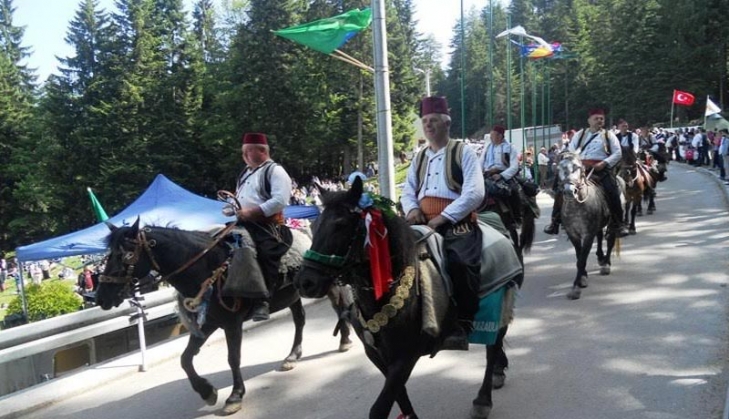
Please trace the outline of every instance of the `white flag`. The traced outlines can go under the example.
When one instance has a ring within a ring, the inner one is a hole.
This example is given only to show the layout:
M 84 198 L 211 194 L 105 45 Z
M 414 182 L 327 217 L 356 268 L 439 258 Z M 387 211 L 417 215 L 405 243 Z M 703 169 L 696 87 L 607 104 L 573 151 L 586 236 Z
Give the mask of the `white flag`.
M 705 113 L 705 117 L 715 114 L 719 113 L 723 110 L 717 105 L 707 96 L 707 101 Z

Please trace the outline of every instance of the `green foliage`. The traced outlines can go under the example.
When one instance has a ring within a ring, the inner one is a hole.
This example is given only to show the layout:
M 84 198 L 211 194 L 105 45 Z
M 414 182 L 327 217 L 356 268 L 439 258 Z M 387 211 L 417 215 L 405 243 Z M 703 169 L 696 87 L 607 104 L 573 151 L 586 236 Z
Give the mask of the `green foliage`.
M 300 183 L 312 175 L 329 178 L 349 173 L 357 166 L 377 159 L 375 94 L 372 74 L 274 35 L 270 31 L 371 5 L 369 0 L 195 0 L 190 14 L 184 11 L 185 0 L 116 0 L 113 10 L 102 10 L 99 0 L 81 0 L 64 38 L 72 52 L 61 60 L 60 72 L 36 87 L 33 73 L 23 64 L 30 50 L 23 45 L 23 28 L 13 24 L 13 0 L 0 0 L 0 249 L 4 250 L 83 228 L 95 222 L 84 188 L 91 187 L 111 215 L 130 204 L 159 172 L 197 193 L 211 197 L 220 189 L 230 190 L 242 165 L 239 139 L 244 131 L 263 131 L 269 135 L 273 155 Z M 560 123 L 566 128 L 584 125 L 588 108 L 597 105 L 610 107 L 610 118 L 624 117 L 636 124 L 667 121 L 673 88 L 693 92 L 699 99 L 694 107 L 677 107 L 677 115 L 684 120 L 703 117 L 703 97 L 728 98 L 727 59 L 729 4 L 726 0 L 687 1 L 683 0 L 514 0 L 510 2 L 511 26 L 523 25 L 529 33 L 560 43 L 578 59 L 524 63 L 526 77 L 520 81 L 518 51 L 504 38 L 493 38 L 507 27 L 507 9 L 497 0 L 479 10 L 474 8 L 453 29 L 449 67 L 440 69 L 442 50 L 427 34 L 416 34 L 412 0 L 386 0 L 386 7 L 394 154 L 411 149 L 413 130 L 410 118 L 424 92 L 425 76 L 414 68 L 429 72 L 433 94 L 446 95 L 452 110 L 451 135 L 483 133 L 484 125 L 512 120 L 512 127 L 520 126 L 520 107 L 525 106 L 525 124 Z M 341 50 L 372 66 L 372 33 L 370 28 L 351 39 Z M 548 104 L 551 112 L 542 117 L 541 104 Z M 511 79 L 511 101 L 507 97 L 507 79 Z M 396 183 L 402 183 L 404 172 L 396 173 Z M 460 105 L 462 80 L 465 106 Z M 466 42 L 460 43 L 461 24 Z M 507 48 L 513 53 L 507 64 Z
M 37 321 L 77 311 L 82 307 L 82 299 L 73 291 L 72 286 L 65 282 L 52 280 L 43 282 L 39 285 L 32 284 L 25 288 L 25 293 L 28 311 L 28 317 L 30 322 Z M 22 313 L 22 302 L 20 296 L 18 296 L 10 302 L 7 309 L 6 315 Z

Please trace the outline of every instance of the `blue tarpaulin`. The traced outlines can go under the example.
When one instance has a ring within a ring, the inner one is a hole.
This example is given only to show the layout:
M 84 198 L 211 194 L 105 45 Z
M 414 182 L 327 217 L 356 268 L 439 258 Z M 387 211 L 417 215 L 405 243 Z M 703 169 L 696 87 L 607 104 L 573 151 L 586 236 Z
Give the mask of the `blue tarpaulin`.
M 185 230 L 194 230 L 207 231 L 234 220 L 222 215 L 223 202 L 202 197 L 186 190 L 173 182 L 160 173 L 145 192 L 124 210 L 107 220 L 116 226 L 131 225 L 140 217 L 140 225 L 152 225 L 173 227 Z M 103 253 L 106 251 L 105 239 L 109 232 L 108 228 L 103 222 L 85 229 L 41 242 L 16 248 L 16 257 L 22 262 L 79 255 Z M 284 209 L 285 218 L 315 218 L 319 213 L 317 206 L 290 206 Z

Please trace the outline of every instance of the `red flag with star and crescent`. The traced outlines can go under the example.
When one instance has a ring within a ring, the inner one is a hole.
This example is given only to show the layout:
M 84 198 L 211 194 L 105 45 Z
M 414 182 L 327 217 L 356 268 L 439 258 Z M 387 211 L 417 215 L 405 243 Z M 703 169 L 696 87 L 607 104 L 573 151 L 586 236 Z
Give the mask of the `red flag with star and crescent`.
M 673 103 L 678 105 L 689 106 L 693 105 L 695 98 L 692 94 L 684 91 L 674 90 L 673 97 Z

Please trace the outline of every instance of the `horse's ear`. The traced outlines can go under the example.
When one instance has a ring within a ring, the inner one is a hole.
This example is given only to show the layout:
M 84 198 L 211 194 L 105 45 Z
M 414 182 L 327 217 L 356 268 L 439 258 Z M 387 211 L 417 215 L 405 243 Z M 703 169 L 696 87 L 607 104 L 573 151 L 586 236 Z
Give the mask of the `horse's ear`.
M 118 228 L 113 224 L 107 221 L 104 222 L 104 223 L 112 233 L 119 229 Z
M 131 227 L 131 230 L 132 234 L 136 236 L 138 234 L 140 221 L 140 217 L 139 215 L 137 219 L 135 222 Z
M 361 177 L 357 176 L 354 180 L 350 189 L 347 195 L 355 201 L 353 202 L 358 202 L 363 192 L 363 182 Z

